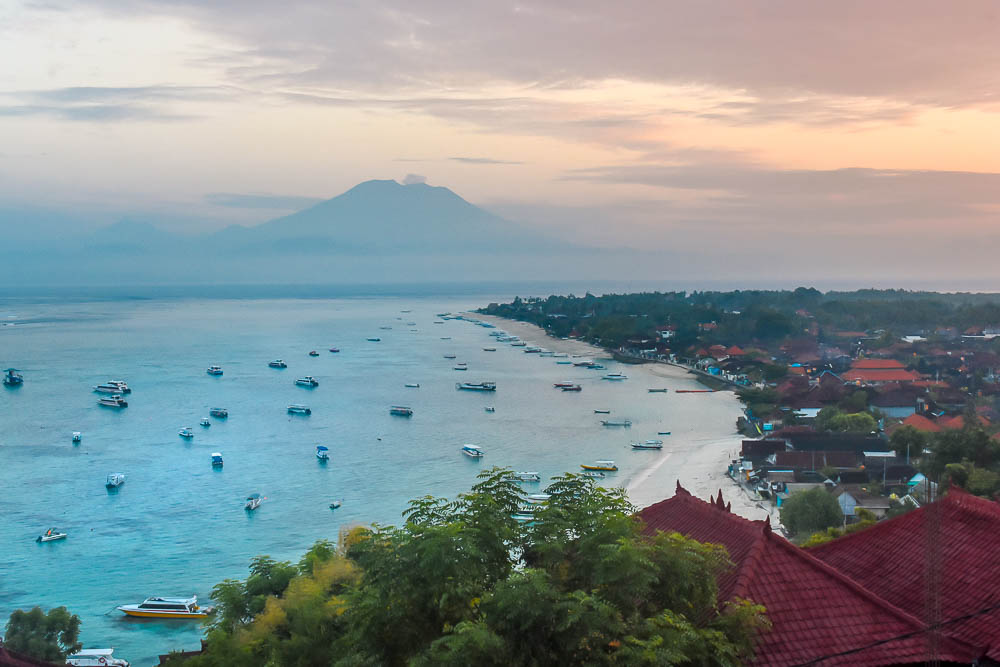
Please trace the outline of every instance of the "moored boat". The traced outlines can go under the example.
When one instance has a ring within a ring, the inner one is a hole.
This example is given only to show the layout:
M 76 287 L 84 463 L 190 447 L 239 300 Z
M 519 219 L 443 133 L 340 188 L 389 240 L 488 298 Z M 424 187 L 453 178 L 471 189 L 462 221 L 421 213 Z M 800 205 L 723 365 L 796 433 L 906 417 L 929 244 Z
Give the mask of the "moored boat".
M 592 464 L 581 464 L 581 468 L 587 471 L 613 472 L 618 470 L 618 468 L 613 460 L 599 460 Z
M 277 359 L 268 363 L 268 366 L 272 368 L 281 369 L 287 368 L 287 364 L 281 359 Z
M 72 442 L 75 443 L 80 443 L 82 439 L 82 435 L 81 432 L 73 432 L 72 435 Z
M 66 538 L 68 534 L 59 531 L 55 528 L 50 528 L 44 533 L 36 538 L 36 542 L 48 542 L 61 540 Z
M 334 347 L 330 347 L 332 348 L 329 348 L 329 352 L 334 353 L 338 353 L 340 352 L 339 348 Z
M 311 415 L 311 410 L 308 406 L 301 404 L 292 404 L 286 407 L 289 414 L 298 414 Z
M 218 418 L 228 418 L 228 413 L 227 409 L 223 408 L 211 408 L 209 412 L 210 416 Z
M 530 494 L 525 498 L 525 502 L 531 505 L 536 505 L 541 504 L 547 502 L 551 498 L 550 494 L 542 493 L 536 494 Z
M 319 385 L 318 381 L 312 376 L 305 376 L 305 377 L 296 379 L 294 382 L 295 385 L 313 388 Z
M 342 501 L 340 500 L 335 500 L 329 504 L 329 508 L 332 510 L 336 510 L 342 506 Z
M 495 412 L 495 407 L 493 406 L 486 406 L 484 409 L 486 412 L 491 413 Z
M 419 388 L 421 384 L 417 383 L 406 383 L 404 386 L 407 388 Z
M 667 393 L 669 389 L 665 388 L 648 388 L 648 393 Z
M 480 446 L 468 444 L 462 446 L 461 450 L 463 454 L 472 458 L 482 458 L 485 454 L 485 453 Z
M 597 414 L 610 414 L 612 410 L 608 409 L 594 409 L 594 413 Z
M 106 483 L 106 487 L 109 489 L 117 488 L 121 486 L 126 481 L 126 477 L 124 473 L 112 473 L 107 476 Z
M 121 605 L 116 608 L 129 616 L 149 618 L 203 618 L 211 614 L 215 610 L 211 607 L 199 608 L 196 595 L 188 598 L 154 597 L 148 598 L 138 605 Z
M 587 470 L 580 474 L 586 477 L 596 479 L 604 479 L 606 476 L 604 472 L 597 471 L 591 470 Z
M 659 450 L 663 448 L 663 444 L 661 440 L 648 440 L 642 443 L 636 442 L 631 443 L 631 448 L 638 450 Z
M 483 351 L 488 352 L 495 352 L 497 348 L 493 347 L 485 347 L 484 346 Z
M 324 462 L 329 460 L 329 455 L 327 446 L 319 445 L 316 448 L 316 458 L 319 460 Z
M 224 464 L 222 452 L 213 452 L 211 455 L 211 463 L 212 467 L 223 467 Z
M 619 372 L 614 373 L 609 373 L 603 376 L 602 379 L 607 380 L 616 381 L 620 381 L 628 379 L 627 376 Z
M 671 432 L 669 431 L 658 431 L 657 434 L 660 435 L 671 435 Z
M 120 408 L 128 408 L 128 403 L 119 394 L 106 397 L 101 397 L 98 402 L 98 404 L 105 407 Z
M 132 390 L 130 389 L 125 381 L 120 381 L 112 380 L 94 387 L 94 391 L 98 393 L 117 394 L 129 394 Z
M 442 358 L 449 359 L 455 359 L 457 355 L 453 354 L 446 354 L 442 356 L 444 357 Z
M 453 370 L 460 371 L 467 371 L 468 367 L 465 365 L 457 365 L 453 367 Z
M 525 482 L 540 482 L 541 478 L 538 472 L 529 472 L 524 471 L 520 472 L 515 472 L 512 476 L 513 481 Z
M 258 493 L 254 493 L 249 495 L 246 499 L 244 507 L 246 510 L 251 511 L 256 510 L 260 505 L 263 499 L 263 497 Z
M 582 391 L 582 386 L 578 384 L 574 384 L 569 386 L 565 386 L 560 389 L 565 392 L 578 392 Z
M 552 384 L 554 388 L 560 388 L 571 387 L 576 385 L 576 383 L 571 381 L 561 381 Z
M 367 341 L 372 342 L 380 342 L 382 338 L 378 337 L 369 337 L 368 339 L 367 337 Z
M 213 366 L 208 367 L 206 371 L 207 374 L 215 376 L 219 376 L 223 375 L 223 371 L 221 367 L 216 365 L 211 365 Z
M 308 354 L 309 356 L 314 357 L 318 357 L 319 355 L 318 351 L 314 350 L 311 350 Z
M 627 419 L 622 420 L 601 420 L 601 424 L 605 426 L 612 427 L 630 427 L 633 423 Z
M 391 415 L 408 417 L 412 416 L 414 411 L 410 408 L 405 406 L 391 406 L 389 411 Z
M 178 431 L 178 435 L 183 438 L 188 439 L 192 439 L 195 435 L 193 431 L 192 427 L 183 427 Z
M 3 385 L 10 387 L 17 387 L 22 385 L 24 381 L 23 377 L 17 369 L 13 368 L 9 368 L 4 370 Z
M 211 426 L 211 422 L 209 418 L 204 418 L 199 422 L 200 426 L 201 426 L 206 428 Z
M 460 390 L 477 391 L 487 391 L 491 392 L 496 391 L 496 386 L 495 382 L 480 382 L 476 383 L 468 382 L 463 382 L 461 383 L 456 383 L 456 389 Z
M 66 657 L 66 665 L 76 667 L 130 667 L 130 663 L 126 660 L 121 658 L 117 658 L 113 656 L 114 648 L 93 648 L 91 649 L 83 649 L 71 654 Z

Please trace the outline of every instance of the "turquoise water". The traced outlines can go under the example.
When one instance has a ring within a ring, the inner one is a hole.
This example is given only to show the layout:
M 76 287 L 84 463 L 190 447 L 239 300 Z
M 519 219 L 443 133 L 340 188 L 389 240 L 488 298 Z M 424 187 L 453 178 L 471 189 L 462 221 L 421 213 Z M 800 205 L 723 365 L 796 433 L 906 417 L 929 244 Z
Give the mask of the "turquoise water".
M 488 329 L 457 320 L 435 325 L 436 313 L 478 307 L 497 297 L 275 300 L 175 299 L 62 303 L 0 300 L 0 338 L 0 366 L 21 368 L 26 384 L 0 392 L 0 620 L 17 608 L 64 605 L 81 617 L 84 646 L 110 646 L 137 665 L 154 664 L 157 653 L 197 647 L 202 630 L 197 622 L 128 620 L 112 608 L 153 595 L 196 595 L 207 603 L 212 586 L 227 577 L 245 577 L 248 560 L 258 553 L 295 561 L 317 538 L 334 539 L 343 522 L 398 522 L 408 499 L 426 494 L 451 496 L 469 488 L 479 470 L 495 464 L 542 472 L 543 479 L 600 458 L 617 459 L 621 471 L 606 483 L 622 486 L 655 453 L 630 451 L 628 443 L 670 428 L 672 403 L 639 381 L 601 382 L 601 374 L 621 369 L 611 361 L 606 372 L 572 368 L 494 341 Z M 91 387 L 110 379 L 126 379 L 133 390 L 123 411 L 99 407 Z M 601 427 L 594 408 L 607 408 L 635 423 L 629 431 Z M 455 391 L 456 381 L 496 380 L 496 394 Z M 70 534 L 61 542 L 37 544 L 33 538 L 52 525 Z M 230 416 L 205 429 L 197 425 L 213 406 L 228 408 Z M 458 453 L 463 442 L 482 445 L 487 455 L 478 462 Z M 243 499 L 254 491 L 267 498 L 254 514 L 243 511 Z M 103 485 L 110 472 L 125 472 L 128 481 L 115 493 Z M 582 393 L 564 393 L 551 387 L 563 378 L 581 382 Z M 295 377 L 314 375 L 320 383 L 314 390 L 293 386 Z M 393 403 L 413 407 L 412 419 L 389 416 Z M 308 403 L 312 416 L 289 416 L 289 403 Z M 318 443 L 330 447 L 331 461 L 324 466 L 314 456 Z M 222 451 L 225 467 L 212 470 L 210 452 Z M 176 435 L 180 427 L 193 426 L 196 436 L 189 442 Z M 289 363 L 286 370 L 268 369 L 267 362 L 278 357 Z M 204 373 L 214 363 L 225 368 L 222 378 Z M 452 370 L 456 360 L 469 363 L 466 373 Z M 83 443 L 71 444 L 71 432 L 82 431 Z M 327 509 L 332 499 L 344 499 L 340 510 Z

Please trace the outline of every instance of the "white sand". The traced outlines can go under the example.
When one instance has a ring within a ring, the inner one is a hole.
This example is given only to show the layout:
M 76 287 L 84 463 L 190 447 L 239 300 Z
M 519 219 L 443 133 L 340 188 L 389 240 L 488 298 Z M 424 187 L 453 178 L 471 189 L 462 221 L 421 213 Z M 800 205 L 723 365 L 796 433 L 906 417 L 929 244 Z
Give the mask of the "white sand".
M 741 412 L 741 405 L 734 393 L 726 390 L 712 393 L 670 394 L 670 399 L 690 406 L 672 426 L 671 436 L 665 439 L 664 447 L 647 467 L 626 480 L 624 485 L 633 504 L 641 508 L 672 496 L 678 479 L 684 488 L 697 497 L 705 500 L 722 490 L 724 499 L 732 504 L 733 512 L 750 519 L 762 519 L 769 515 L 767 505 L 752 501 L 725 473 L 731 459 L 738 455 L 742 438 L 736 431 L 735 423 Z M 543 329 L 532 324 L 470 312 L 469 316 L 488 322 L 528 342 L 557 352 L 592 357 L 607 356 L 609 352 L 582 341 L 558 339 L 547 335 Z M 649 363 L 630 367 L 629 374 L 639 381 L 648 380 L 651 387 L 663 386 L 654 379 L 669 379 L 671 388 L 705 389 L 685 369 L 666 364 Z

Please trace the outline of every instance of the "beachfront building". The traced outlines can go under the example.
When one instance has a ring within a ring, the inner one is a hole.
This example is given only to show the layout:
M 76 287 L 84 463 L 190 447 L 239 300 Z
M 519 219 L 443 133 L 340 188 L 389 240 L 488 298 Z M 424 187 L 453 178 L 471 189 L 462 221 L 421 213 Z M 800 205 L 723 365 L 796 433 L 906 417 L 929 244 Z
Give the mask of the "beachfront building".
M 779 667 L 807 664 L 873 667 L 922 664 L 971 665 L 983 659 L 1000 660 L 1000 577 L 1000 510 L 996 504 L 964 494 L 947 506 L 940 502 L 941 522 L 929 521 L 926 507 L 808 551 L 801 549 L 773 531 L 768 521 L 750 521 L 732 513 L 721 494 L 707 502 L 695 498 L 678 483 L 675 495 L 638 513 L 647 533 L 676 532 L 699 541 L 724 545 L 734 566 L 718 578 L 719 603 L 747 598 L 764 606 L 773 628 L 757 638 L 755 664 Z M 941 612 L 937 619 L 942 622 L 994 605 L 994 611 L 938 629 L 935 622 L 928 622 L 922 603 L 929 584 L 923 579 L 928 555 L 926 531 L 940 531 L 940 569 L 949 573 L 940 582 Z

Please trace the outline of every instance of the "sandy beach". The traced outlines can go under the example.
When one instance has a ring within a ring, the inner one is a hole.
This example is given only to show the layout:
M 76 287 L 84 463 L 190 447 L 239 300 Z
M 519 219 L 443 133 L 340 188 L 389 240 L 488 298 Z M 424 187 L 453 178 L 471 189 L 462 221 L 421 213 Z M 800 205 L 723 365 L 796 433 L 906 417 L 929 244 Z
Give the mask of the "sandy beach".
M 664 438 L 664 447 L 647 466 L 623 482 L 633 504 L 642 508 L 674 495 L 677 482 L 698 498 L 705 500 L 721 491 L 725 500 L 732 503 L 732 511 L 749 519 L 758 520 L 769 516 L 767 506 L 752 500 L 725 475 L 729 461 L 739 453 L 742 437 L 736 431 L 735 423 L 741 412 L 741 404 L 732 392 L 676 394 L 673 389 L 705 389 L 691 374 L 682 368 L 666 364 L 649 363 L 629 367 L 630 380 L 654 387 L 666 387 L 671 390 L 668 401 L 680 401 L 691 409 L 683 412 L 684 417 L 671 426 L 671 435 Z M 582 341 L 558 339 L 547 335 L 543 329 L 532 324 L 470 312 L 467 316 L 489 322 L 527 342 L 556 352 L 595 358 L 610 356 L 607 351 Z

